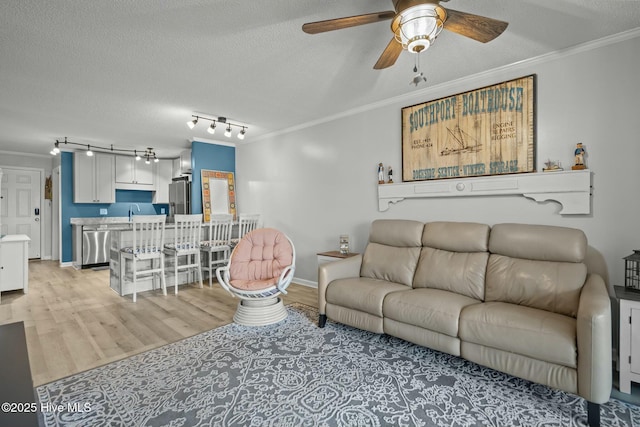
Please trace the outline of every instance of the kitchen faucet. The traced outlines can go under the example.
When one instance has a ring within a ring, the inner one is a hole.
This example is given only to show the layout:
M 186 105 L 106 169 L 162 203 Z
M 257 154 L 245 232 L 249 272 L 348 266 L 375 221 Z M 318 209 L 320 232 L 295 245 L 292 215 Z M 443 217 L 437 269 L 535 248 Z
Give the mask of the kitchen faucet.
M 138 204 L 136 203 L 130 205 L 128 214 L 129 216 L 129 221 L 130 223 L 132 218 L 133 212 L 133 210 L 134 204 L 137 209 L 138 213 L 140 212 L 140 208 Z

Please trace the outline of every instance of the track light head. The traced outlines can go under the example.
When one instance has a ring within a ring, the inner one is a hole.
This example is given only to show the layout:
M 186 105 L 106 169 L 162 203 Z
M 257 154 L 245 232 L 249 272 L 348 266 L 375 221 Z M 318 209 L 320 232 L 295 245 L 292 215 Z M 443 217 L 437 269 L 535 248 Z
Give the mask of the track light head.
M 137 150 L 134 150 L 135 158 L 136 162 L 137 161 L 141 160 L 141 156 L 137 153 Z
M 215 133 L 216 123 L 217 122 L 213 121 L 209 128 L 207 130 L 208 133 L 213 135 Z
M 93 156 L 93 151 L 91 151 L 90 145 L 87 145 L 87 150 L 86 155 L 90 157 L 91 156 Z
M 232 132 L 231 128 L 231 124 L 229 124 L 225 131 L 224 135 L 227 137 L 230 137 Z
M 245 138 L 245 134 L 246 132 L 244 126 L 241 131 L 237 134 L 238 139 L 243 140 Z
M 59 144 L 59 143 L 57 140 L 54 145 L 54 147 L 52 151 L 52 154 L 56 155 L 56 154 L 60 153 Z
M 198 118 L 197 116 L 192 120 L 188 121 L 187 124 L 190 129 L 193 129 L 197 123 L 198 122 Z
M 157 163 L 159 162 L 159 160 L 155 155 L 154 153 L 154 162 Z

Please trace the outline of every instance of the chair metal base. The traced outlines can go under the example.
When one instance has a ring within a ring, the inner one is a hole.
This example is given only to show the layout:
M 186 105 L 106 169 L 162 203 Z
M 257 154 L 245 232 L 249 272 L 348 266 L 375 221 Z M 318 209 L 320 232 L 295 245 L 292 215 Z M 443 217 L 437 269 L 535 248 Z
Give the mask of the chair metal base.
M 239 303 L 233 319 L 235 323 L 246 326 L 262 326 L 277 323 L 283 320 L 287 317 L 287 312 L 285 307 L 281 298 L 277 297 L 267 299 L 249 300 L 243 300 Z

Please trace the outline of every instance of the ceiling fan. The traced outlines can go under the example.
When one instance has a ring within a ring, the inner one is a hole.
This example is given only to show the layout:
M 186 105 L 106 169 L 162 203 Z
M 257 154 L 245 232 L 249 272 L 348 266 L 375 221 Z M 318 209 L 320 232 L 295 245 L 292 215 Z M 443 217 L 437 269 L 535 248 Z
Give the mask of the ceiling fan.
M 396 61 L 403 49 L 419 54 L 430 46 L 443 28 L 478 41 L 485 43 L 497 38 L 508 26 L 507 22 L 455 10 L 443 8 L 440 4 L 441 0 L 393 0 L 395 11 L 386 11 L 307 23 L 302 26 L 303 31 L 309 34 L 314 34 L 357 26 L 392 19 L 391 30 L 394 35 L 374 66 L 373 69 L 382 69 L 392 66 Z

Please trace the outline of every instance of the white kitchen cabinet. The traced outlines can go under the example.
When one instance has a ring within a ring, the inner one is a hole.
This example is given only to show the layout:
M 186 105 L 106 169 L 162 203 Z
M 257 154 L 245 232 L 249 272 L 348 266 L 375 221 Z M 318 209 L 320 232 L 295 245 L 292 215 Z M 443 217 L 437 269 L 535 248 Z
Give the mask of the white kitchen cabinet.
M 145 160 L 136 161 L 134 156 L 115 156 L 115 184 L 117 189 L 147 190 L 149 191 L 153 190 L 154 180 L 154 161 L 147 164 Z
M 0 238 L 0 292 L 19 289 L 23 289 L 25 295 L 28 291 L 28 259 L 30 238 L 26 235 L 8 235 Z
M 187 176 L 189 176 L 189 180 L 191 180 L 192 169 L 191 154 L 191 150 L 183 150 L 180 154 L 179 158 L 173 160 L 173 177 L 176 178 Z
M 153 203 L 160 204 L 158 203 L 169 204 L 169 184 L 171 183 L 173 175 L 173 160 L 160 160 L 156 164 L 155 187 L 155 193 Z
M 74 155 L 74 203 L 115 203 L 114 155 L 109 154 L 100 154 L 96 153 L 92 156 L 88 156 L 83 152 L 76 152 Z
M 620 373 L 619 382 L 619 390 L 627 394 L 631 392 L 631 381 L 640 383 L 640 293 L 635 293 L 632 291 L 628 291 L 623 287 L 615 286 L 616 296 L 618 297 L 620 305 L 619 316 L 620 321 L 619 326 L 619 369 Z

